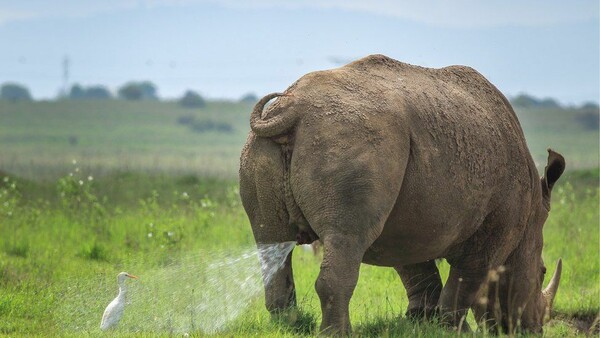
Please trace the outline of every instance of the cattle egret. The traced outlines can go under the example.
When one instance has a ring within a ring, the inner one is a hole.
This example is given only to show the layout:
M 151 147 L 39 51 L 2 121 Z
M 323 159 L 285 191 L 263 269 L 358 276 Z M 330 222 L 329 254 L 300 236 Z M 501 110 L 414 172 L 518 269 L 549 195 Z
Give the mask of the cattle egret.
M 117 296 L 106 308 L 103 315 L 100 327 L 103 331 L 114 327 L 118 324 L 122 317 L 125 305 L 126 299 L 127 288 L 125 282 L 126 278 L 138 279 L 138 277 L 130 274 L 126 272 L 122 272 L 118 274 L 117 279 L 119 287 L 119 292 Z

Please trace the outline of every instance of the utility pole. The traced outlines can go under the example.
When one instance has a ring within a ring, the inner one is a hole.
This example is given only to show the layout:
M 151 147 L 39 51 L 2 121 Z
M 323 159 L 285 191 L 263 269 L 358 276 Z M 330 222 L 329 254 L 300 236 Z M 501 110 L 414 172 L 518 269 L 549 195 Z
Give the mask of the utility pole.
M 69 56 L 65 56 L 63 60 L 62 67 L 63 65 L 63 87 L 62 91 L 63 97 L 67 97 L 68 96 L 68 92 L 69 72 L 70 61 L 68 57 Z

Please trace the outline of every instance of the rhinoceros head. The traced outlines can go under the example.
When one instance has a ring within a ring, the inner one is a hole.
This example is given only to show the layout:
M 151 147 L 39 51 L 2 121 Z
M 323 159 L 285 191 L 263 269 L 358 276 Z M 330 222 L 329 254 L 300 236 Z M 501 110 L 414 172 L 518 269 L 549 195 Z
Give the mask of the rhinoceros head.
M 548 163 L 543 175 L 540 179 L 541 193 L 535 194 L 529 223 L 521 242 L 507 261 L 506 268 L 506 273 L 500 285 L 500 294 L 502 313 L 501 323 L 504 329 L 510 332 L 519 327 L 531 332 L 541 332 L 542 326 L 549 318 L 551 308 L 559 285 L 562 268 L 562 262 L 559 258 L 554 274 L 546 288 L 542 290 L 546 269 L 542 257 L 543 237 L 542 230 L 550 209 L 550 200 L 552 188 L 565 169 L 565 159 L 559 154 L 549 149 Z

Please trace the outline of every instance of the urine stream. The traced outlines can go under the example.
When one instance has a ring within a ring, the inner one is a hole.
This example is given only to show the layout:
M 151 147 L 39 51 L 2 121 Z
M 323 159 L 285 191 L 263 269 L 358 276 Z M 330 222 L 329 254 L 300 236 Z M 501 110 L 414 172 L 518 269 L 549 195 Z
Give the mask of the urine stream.
M 124 315 L 116 330 L 125 332 L 186 333 L 197 333 L 212 334 L 223 330 L 230 323 L 246 312 L 252 303 L 260 300 L 264 293 L 263 280 L 268 284 L 274 275 L 284 264 L 286 257 L 294 249 L 295 241 L 275 244 L 261 245 L 257 248 L 233 252 L 206 252 L 187 255 L 164 267 L 141 272 L 122 268 L 127 272 L 138 275 L 140 280 L 127 280 L 128 291 L 127 296 L 128 302 L 125 308 Z M 115 271 L 114 279 L 102 276 L 91 282 L 78 281 L 74 278 L 60 297 L 60 308 L 55 315 L 62 329 L 67 332 L 79 331 L 100 332 L 99 325 L 105 307 L 118 293 L 116 276 L 119 271 Z

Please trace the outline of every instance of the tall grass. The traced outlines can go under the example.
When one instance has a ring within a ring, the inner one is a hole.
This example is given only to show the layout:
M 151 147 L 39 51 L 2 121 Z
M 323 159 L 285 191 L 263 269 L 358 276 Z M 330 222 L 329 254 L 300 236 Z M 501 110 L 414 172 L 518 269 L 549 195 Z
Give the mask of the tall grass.
M 209 262 L 235 256 L 252 248 L 254 243 L 246 216 L 240 204 L 235 181 L 192 176 L 170 176 L 125 172 L 97 177 L 74 164 L 64 177 L 54 181 L 38 182 L 9 177 L 0 182 L 0 333 L 10 335 L 74 336 L 99 334 L 99 321 L 104 307 L 116 293 L 115 275 L 122 270 L 141 276 L 141 282 L 132 285 L 132 306 L 127 308 L 126 317 L 114 335 L 140 333 L 146 335 L 167 335 L 188 322 L 188 314 L 168 311 L 184 311 L 188 300 L 207 295 L 199 288 L 188 288 L 196 280 L 200 281 Z M 551 272 L 558 256 L 564 259 L 563 278 L 556 302 L 557 319 L 545 328 L 548 335 L 574 335 L 578 333 L 576 321 L 597 314 L 600 307 L 598 203 L 599 191 L 593 172 L 589 174 L 573 174 L 558 183 L 553 196 L 552 210 L 544 231 L 545 238 L 544 259 Z M 400 318 L 407 307 L 407 299 L 399 278 L 393 269 L 362 265 L 358 284 L 351 302 L 351 318 L 355 331 L 362 336 L 413 336 L 434 337 L 454 334 L 433 324 L 410 322 Z M 293 260 L 300 311 L 295 325 L 270 320 L 259 292 L 253 296 L 240 316 L 230 321 L 214 334 L 228 336 L 316 336 L 321 313 L 314 286 L 321 259 L 296 247 Z M 188 287 L 181 297 L 172 298 L 160 296 L 169 285 Z M 171 316 L 170 322 L 150 310 L 154 307 Z M 442 275 L 446 277 L 448 267 L 442 262 Z M 218 299 L 230 292 L 213 292 Z M 192 334 L 205 334 L 198 328 Z

